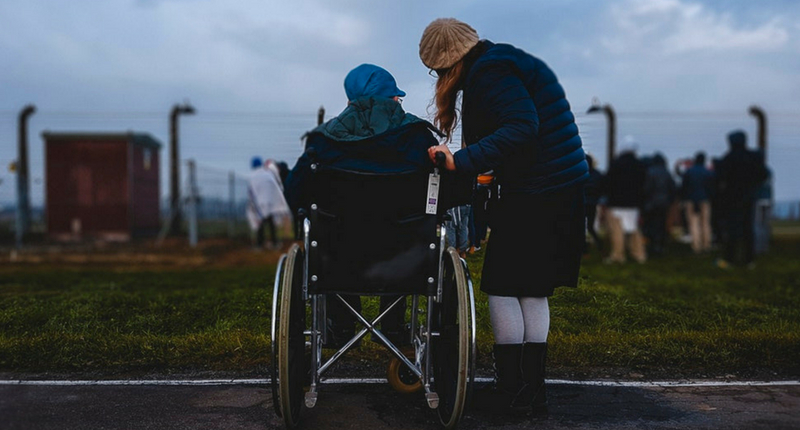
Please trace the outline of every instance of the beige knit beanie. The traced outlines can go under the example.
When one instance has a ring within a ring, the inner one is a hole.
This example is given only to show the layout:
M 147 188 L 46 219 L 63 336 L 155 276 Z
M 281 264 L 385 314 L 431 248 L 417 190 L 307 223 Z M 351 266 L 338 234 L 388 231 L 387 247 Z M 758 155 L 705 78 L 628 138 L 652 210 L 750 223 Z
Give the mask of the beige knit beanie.
M 431 69 L 437 70 L 449 68 L 463 58 L 479 41 L 477 32 L 470 25 L 453 18 L 439 18 L 430 23 L 424 31 L 419 44 L 419 55 L 424 65 Z

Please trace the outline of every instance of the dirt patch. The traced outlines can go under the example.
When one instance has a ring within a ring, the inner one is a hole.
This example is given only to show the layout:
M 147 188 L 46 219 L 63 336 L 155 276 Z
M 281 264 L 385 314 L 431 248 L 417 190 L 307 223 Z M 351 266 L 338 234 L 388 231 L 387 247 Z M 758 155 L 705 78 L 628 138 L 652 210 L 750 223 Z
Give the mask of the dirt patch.
M 196 248 L 189 247 L 184 239 L 169 238 L 160 243 L 150 242 L 124 243 L 114 243 L 104 242 L 56 244 L 29 246 L 21 250 L 7 249 L 0 249 L 0 268 L 5 267 L 36 266 L 85 268 L 98 266 L 109 269 L 134 270 L 141 268 L 243 267 L 275 264 L 283 253 L 289 248 L 290 243 L 286 243 L 282 248 L 272 250 L 255 248 L 244 242 L 224 239 L 211 239 L 199 242 Z

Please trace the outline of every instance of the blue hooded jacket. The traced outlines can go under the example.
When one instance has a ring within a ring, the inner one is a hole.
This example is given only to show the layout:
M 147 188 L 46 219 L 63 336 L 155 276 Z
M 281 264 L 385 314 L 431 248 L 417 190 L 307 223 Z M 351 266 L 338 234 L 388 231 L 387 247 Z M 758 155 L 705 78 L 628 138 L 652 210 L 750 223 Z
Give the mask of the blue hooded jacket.
M 469 68 L 463 88 L 462 113 L 463 134 L 467 147 L 454 155 L 456 170 L 470 175 L 493 170 L 504 194 L 535 194 L 548 192 L 585 182 L 590 175 L 575 119 L 562 87 L 549 67 L 541 60 L 511 45 L 480 41 L 478 49 L 486 49 Z
M 363 97 L 351 102 L 345 110 L 336 117 L 312 130 L 306 135 L 306 148 L 287 178 L 285 186 L 285 196 L 293 212 L 307 206 L 309 179 L 312 163 L 322 163 L 328 166 L 347 170 L 370 173 L 398 173 L 430 169 L 432 165 L 427 153 L 427 148 L 439 144 L 433 133 L 440 133 L 433 125 L 403 110 L 401 104 L 391 99 L 378 97 Z

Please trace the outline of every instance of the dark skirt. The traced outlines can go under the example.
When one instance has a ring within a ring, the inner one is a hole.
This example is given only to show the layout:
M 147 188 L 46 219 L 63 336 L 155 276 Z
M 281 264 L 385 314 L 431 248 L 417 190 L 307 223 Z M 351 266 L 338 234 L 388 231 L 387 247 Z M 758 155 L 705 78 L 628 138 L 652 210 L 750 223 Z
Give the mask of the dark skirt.
M 505 195 L 490 204 L 489 222 L 490 230 L 481 281 L 481 290 L 488 295 L 522 297 L 546 297 L 552 295 L 556 287 L 577 287 L 582 253 L 585 242 L 584 198 L 582 185 L 539 195 Z

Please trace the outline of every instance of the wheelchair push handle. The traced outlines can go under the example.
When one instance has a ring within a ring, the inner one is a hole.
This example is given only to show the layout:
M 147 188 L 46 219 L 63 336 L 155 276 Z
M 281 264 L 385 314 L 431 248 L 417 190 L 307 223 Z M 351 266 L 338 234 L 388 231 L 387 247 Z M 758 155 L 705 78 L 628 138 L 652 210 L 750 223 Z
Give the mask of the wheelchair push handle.
M 445 153 L 441 152 L 436 152 L 435 157 L 435 166 L 441 170 L 444 170 L 446 165 L 446 157 Z

